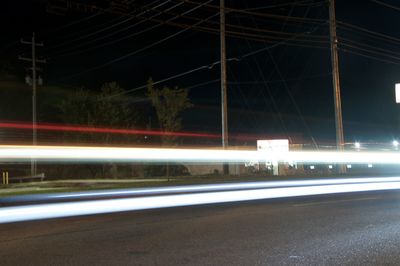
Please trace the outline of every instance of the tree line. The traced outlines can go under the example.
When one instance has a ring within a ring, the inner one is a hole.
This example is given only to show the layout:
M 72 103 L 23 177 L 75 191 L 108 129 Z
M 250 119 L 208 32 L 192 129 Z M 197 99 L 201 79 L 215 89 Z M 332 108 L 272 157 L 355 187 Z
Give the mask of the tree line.
M 139 96 L 134 97 L 126 95 L 126 91 L 116 81 L 103 83 L 98 89 L 77 88 L 72 90 L 59 86 L 48 86 L 38 87 L 38 123 L 58 123 L 88 127 L 98 127 L 124 129 L 145 129 L 158 130 L 166 132 L 176 132 L 182 129 L 183 124 L 182 117 L 183 111 L 193 106 L 189 98 L 187 89 L 178 87 L 173 88 L 166 86 L 161 87 L 155 86 L 153 81 L 149 78 L 146 91 Z M 44 165 L 38 166 L 51 175 L 69 177 L 77 173 L 81 176 L 95 177 L 142 176 L 149 176 L 171 174 L 184 171 L 180 166 L 153 165 L 137 164 L 116 165 L 111 163 L 101 163 L 103 164 L 77 165 L 67 164 L 54 167 Z M 24 84 L 12 75 L 8 76 L 0 75 L 0 121 L 14 121 L 29 122 L 31 118 L 31 96 L 32 92 L 29 86 Z M 143 135 L 82 132 L 70 132 L 66 131 L 52 139 L 67 145 L 112 145 L 131 146 L 149 144 Z M 179 144 L 179 140 L 173 133 L 162 135 L 158 138 L 152 138 L 150 143 L 156 145 L 173 146 Z M 0 129 L 2 140 L 11 143 L 20 142 L 14 136 L 15 131 Z M 23 131 L 21 142 L 29 143 L 30 131 Z M 39 132 L 39 145 L 42 137 L 46 142 L 45 132 Z

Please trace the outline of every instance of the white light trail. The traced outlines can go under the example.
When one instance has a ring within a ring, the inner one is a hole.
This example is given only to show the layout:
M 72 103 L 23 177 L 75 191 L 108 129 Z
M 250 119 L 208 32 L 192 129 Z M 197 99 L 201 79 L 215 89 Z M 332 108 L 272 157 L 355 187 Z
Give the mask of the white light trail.
M 98 191 L 77 192 L 61 193 L 56 193 L 46 194 L 17 196 L 0 199 L 0 203 L 5 202 L 38 201 L 42 200 L 82 198 L 107 197 L 124 196 L 131 196 L 155 194 L 187 193 L 200 192 L 222 191 L 233 190 L 256 189 L 270 188 L 285 187 L 304 186 L 327 185 L 346 184 L 376 183 L 387 182 L 400 182 L 400 177 L 371 177 L 367 178 L 349 178 L 327 179 L 303 180 L 274 181 L 258 182 L 247 182 L 223 184 L 190 185 L 166 187 L 155 187 L 151 188 L 129 189 L 108 190 Z
M 346 184 L 276 188 L 231 191 L 200 193 L 171 195 L 130 198 L 121 199 L 99 200 L 65 203 L 59 203 L 0 208 L 0 223 L 5 223 L 44 219 L 86 215 L 102 214 L 129 211 L 186 206 L 233 202 L 244 201 L 303 196 L 353 192 L 358 192 L 400 189 L 400 182 L 382 182 L 378 183 Z
M 239 150 L 196 149 L 175 149 L 153 148 L 123 148 L 101 147 L 41 146 L 16 146 L 0 145 L 0 161 L 27 161 L 33 158 L 40 161 L 112 161 L 164 162 L 167 161 L 192 162 L 230 162 L 269 161 L 295 162 L 306 163 L 330 163 L 365 164 L 371 163 L 378 164 L 400 164 L 400 152 L 355 152 L 319 151 L 300 151 L 282 152 Z

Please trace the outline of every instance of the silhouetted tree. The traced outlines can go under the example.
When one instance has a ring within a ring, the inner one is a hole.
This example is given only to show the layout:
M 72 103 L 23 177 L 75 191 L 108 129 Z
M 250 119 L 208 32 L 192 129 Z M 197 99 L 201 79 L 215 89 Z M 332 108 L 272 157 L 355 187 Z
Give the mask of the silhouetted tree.
M 81 88 L 62 101 L 59 107 L 61 112 L 64 123 L 92 127 L 124 128 L 127 129 L 137 128 L 139 117 L 133 108 L 129 103 L 126 97 L 122 96 L 124 90 L 115 82 L 110 82 L 102 85 L 100 93 L 96 95 L 91 91 Z M 140 140 L 139 136 L 130 134 L 93 133 L 89 132 L 68 132 L 65 138 L 67 142 L 74 141 L 80 143 L 95 143 L 103 145 L 119 143 L 120 144 L 136 144 Z M 118 173 L 116 164 L 103 164 L 101 168 L 102 177 L 110 175 L 117 178 Z M 97 170 L 96 166 L 92 166 L 93 176 Z
M 152 80 L 153 79 L 149 79 L 147 87 L 147 95 L 150 99 L 154 108 L 155 108 L 160 128 L 166 132 L 176 132 L 182 129 L 182 119 L 180 115 L 182 111 L 192 106 L 188 97 L 188 90 L 186 89 L 176 87 L 172 89 L 168 87 L 163 87 L 162 89 L 158 89 L 154 88 L 154 84 Z M 176 144 L 177 137 L 172 133 L 163 136 L 162 140 L 164 145 L 171 145 Z

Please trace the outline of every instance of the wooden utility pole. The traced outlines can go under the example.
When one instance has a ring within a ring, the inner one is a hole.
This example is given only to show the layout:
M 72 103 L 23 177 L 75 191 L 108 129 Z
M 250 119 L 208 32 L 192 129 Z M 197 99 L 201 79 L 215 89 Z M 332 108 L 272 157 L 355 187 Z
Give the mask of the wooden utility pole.
M 226 63 L 226 59 L 225 26 L 225 0 L 220 0 L 220 44 L 221 78 L 221 97 L 222 131 L 222 145 L 223 149 L 226 149 L 228 145 L 228 129 L 227 106 L 227 82 Z M 223 165 L 223 170 L 224 174 L 229 174 L 229 166 L 226 162 Z
M 36 46 L 43 46 L 43 43 L 37 43 L 35 39 L 35 33 L 32 33 L 32 38 L 30 42 L 28 41 L 21 40 L 21 43 L 24 44 L 31 45 L 31 51 L 32 57 L 28 58 L 20 56 L 19 59 L 25 61 L 31 62 L 32 64 L 31 71 L 32 69 L 32 126 L 32 145 L 35 146 L 37 145 L 37 110 L 36 106 L 37 88 L 37 68 L 36 63 L 45 63 L 45 60 L 40 60 L 36 58 Z M 37 174 L 37 169 L 36 160 L 32 158 L 31 163 L 31 175 L 34 176 Z
M 332 72 L 334 96 L 335 119 L 336 133 L 336 146 L 339 151 L 344 151 L 344 137 L 343 132 L 342 111 L 341 104 L 340 83 L 339 72 L 338 49 L 338 41 L 336 31 L 335 6 L 335 0 L 330 0 L 329 12 L 330 30 L 331 55 L 332 68 Z M 339 166 L 339 173 L 345 173 L 344 165 Z

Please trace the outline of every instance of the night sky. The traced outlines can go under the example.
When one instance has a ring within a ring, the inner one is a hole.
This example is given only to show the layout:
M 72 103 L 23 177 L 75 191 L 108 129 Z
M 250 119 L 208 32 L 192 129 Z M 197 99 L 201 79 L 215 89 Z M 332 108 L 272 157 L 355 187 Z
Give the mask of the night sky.
M 326 1 L 262 1 L 226 0 L 227 7 L 261 13 L 252 15 L 234 12 L 227 14 L 227 24 L 239 26 L 230 30 L 245 33 L 244 27 L 259 29 L 258 37 L 269 42 L 251 39 L 227 37 L 227 58 L 237 58 L 228 62 L 229 131 L 233 134 L 256 134 L 265 138 L 276 137 L 299 136 L 306 143 L 313 138 L 321 143 L 334 142 L 335 137 L 330 52 L 329 48 L 328 5 Z M 25 64 L 15 59 L 20 55 L 29 52 L 19 42 L 20 38 L 30 39 L 32 31 L 36 31 L 37 39 L 45 44 L 37 53 L 47 59 L 42 75 L 46 84 L 69 88 L 84 87 L 97 90 L 103 82 L 116 81 L 126 90 L 131 90 L 145 85 L 149 77 L 157 81 L 219 61 L 219 35 L 188 29 L 180 34 L 148 49 L 143 49 L 183 29 L 135 18 L 125 22 L 127 16 L 109 13 L 93 13 L 76 10 L 67 10 L 57 14 L 46 11 L 47 1 L 3 1 L 1 10 L 2 32 L 0 39 L 0 60 L 23 79 Z M 394 84 L 400 80 L 399 31 L 400 11 L 369 0 L 336 0 L 338 26 L 339 41 L 353 46 L 340 45 L 339 55 L 344 127 L 346 142 L 390 141 L 400 137 L 400 107 L 395 104 Z M 220 93 L 219 82 L 220 68 L 218 63 L 211 68 L 206 68 L 168 81 L 159 85 L 186 87 L 190 89 L 190 97 L 195 106 L 184 113 L 184 129 L 190 131 L 219 133 L 220 129 Z M 171 13 L 178 14 L 193 9 L 197 5 L 178 1 L 132 1 L 129 12 L 149 4 L 153 9 L 142 16 L 152 17 L 160 10 L 170 9 Z M 202 7 L 187 14 L 202 19 L 215 15 L 210 21 L 218 22 L 217 10 L 211 7 Z M 139 89 L 125 96 L 140 104 L 151 104 L 143 100 L 145 90 Z M 297 42 L 293 35 L 281 35 L 276 39 L 262 29 L 303 35 L 304 42 Z M 108 1 L 82 1 L 77 2 L 94 4 L 105 9 L 109 8 Z M 173 20 L 178 23 L 195 24 L 191 20 L 180 18 Z M 400 8 L 399 2 L 392 0 L 380 1 Z M 163 14 L 155 18 L 166 21 L 174 15 Z M 273 14 L 283 16 L 276 20 L 260 14 Z M 283 18 L 284 16 L 306 18 L 298 21 Z M 112 63 L 108 62 L 124 56 L 127 58 Z M 350 27 L 360 26 L 371 33 Z M 205 26 L 217 28 L 216 24 L 200 24 Z M 211 1 L 210 5 L 218 5 L 220 1 Z M 314 37 L 322 42 L 310 42 Z M 113 43 L 117 38 L 126 39 Z M 252 52 L 258 53 L 243 57 Z

